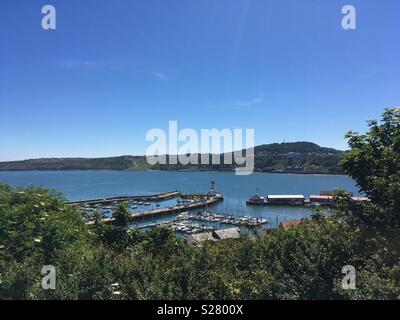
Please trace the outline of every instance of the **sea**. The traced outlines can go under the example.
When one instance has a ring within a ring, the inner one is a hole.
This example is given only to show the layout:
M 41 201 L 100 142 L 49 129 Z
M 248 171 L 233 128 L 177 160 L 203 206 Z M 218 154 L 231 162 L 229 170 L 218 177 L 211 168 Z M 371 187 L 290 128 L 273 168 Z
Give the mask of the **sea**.
M 239 176 L 232 172 L 183 172 L 161 171 L 6 171 L 0 173 L 0 183 L 8 184 L 14 187 L 23 187 L 34 185 L 57 190 L 65 195 L 67 200 L 73 201 L 116 196 L 143 195 L 153 194 L 175 190 L 187 193 L 205 193 L 210 190 L 211 182 L 214 181 L 216 191 L 221 192 L 225 201 L 207 209 L 215 213 L 222 214 L 231 214 L 238 217 L 245 216 L 261 217 L 267 219 L 269 228 L 278 226 L 282 221 L 297 220 L 309 217 L 313 212 L 306 207 L 272 206 L 247 206 L 245 201 L 257 192 L 260 196 L 273 195 L 303 195 L 307 198 L 311 195 L 317 195 L 322 191 L 332 190 L 338 188 L 353 192 L 355 196 L 362 195 L 359 191 L 354 180 L 347 176 L 339 175 L 268 173 L 256 173 L 246 176 Z M 170 217 L 155 217 L 150 221 L 144 221 L 137 224 L 143 225 L 175 218 L 175 215 Z M 161 202 L 162 207 L 170 206 L 176 204 L 176 199 Z M 156 204 L 152 203 L 150 207 L 131 209 L 136 211 L 154 209 Z

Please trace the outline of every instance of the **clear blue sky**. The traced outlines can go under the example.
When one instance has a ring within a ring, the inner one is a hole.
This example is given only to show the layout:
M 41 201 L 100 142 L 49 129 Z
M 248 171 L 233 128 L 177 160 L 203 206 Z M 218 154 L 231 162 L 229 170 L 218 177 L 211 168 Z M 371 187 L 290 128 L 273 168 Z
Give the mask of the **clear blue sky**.
M 254 128 L 256 144 L 275 142 L 306 140 L 330 147 L 345 148 L 344 134 L 350 129 L 364 131 L 366 119 L 378 118 L 385 106 L 400 106 L 400 1 L 396 0 L 178 0 L 122 0 L 42 1 L 1 0 L 0 8 L 0 161 L 42 157 L 82 156 L 86 157 L 143 154 L 149 144 L 145 140 L 145 133 L 152 128 L 167 128 L 168 120 L 177 120 L 180 128 Z M 57 31 L 41 30 L 41 7 L 51 3 L 57 8 Z M 342 30 L 341 25 L 341 7 L 350 3 L 357 8 L 357 30 Z

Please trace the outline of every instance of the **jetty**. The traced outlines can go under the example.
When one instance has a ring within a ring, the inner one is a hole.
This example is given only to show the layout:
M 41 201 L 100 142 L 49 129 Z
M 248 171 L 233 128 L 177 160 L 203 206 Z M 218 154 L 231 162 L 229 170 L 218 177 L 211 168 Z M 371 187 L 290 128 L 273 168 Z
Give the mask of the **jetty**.
M 195 198 L 193 202 L 189 203 L 162 208 L 158 208 L 150 210 L 132 213 L 131 216 L 132 222 L 136 220 L 149 218 L 153 218 L 159 216 L 175 214 L 188 211 L 193 210 L 204 208 L 211 206 L 223 201 L 223 197 L 221 193 L 216 192 L 216 193 L 212 195 L 208 195 L 207 198 Z M 106 223 L 114 222 L 114 218 L 110 217 L 101 220 Z M 88 221 L 87 224 L 93 224 L 93 221 Z
M 76 205 L 89 207 L 102 206 L 114 204 L 124 201 L 149 202 L 159 202 L 179 197 L 183 194 L 177 191 L 168 191 L 170 192 L 159 193 L 161 194 L 147 195 L 121 196 L 95 199 L 83 200 L 66 202 L 66 204 L 71 205 Z
M 268 195 L 265 197 L 259 196 L 257 192 L 254 196 L 247 200 L 246 203 L 248 205 L 269 206 L 274 205 L 297 206 L 301 206 L 316 207 L 321 206 L 336 207 L 336 202 L 333 193 L 325 191 L 321 191 L 320 195 L 311 195 L 307 200 L 304 195 Z M 351 193 L 347 193 L 350 199 L 354 203 L 359 203 L 368 202 L 370 198 L 364 197 L 354 197 Z

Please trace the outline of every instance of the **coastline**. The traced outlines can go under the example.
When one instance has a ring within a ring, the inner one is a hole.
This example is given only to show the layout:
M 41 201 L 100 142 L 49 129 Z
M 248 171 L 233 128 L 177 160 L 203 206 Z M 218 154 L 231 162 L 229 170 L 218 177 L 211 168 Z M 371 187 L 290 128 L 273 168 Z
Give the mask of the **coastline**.
M 25 169 L 3 170 L 0 169 L 0 173 L 15 172 L 163 172 L 186 173 L 188 172 L 193 173 L 205 173 L 209 172 L 218 173 L 234 173 L 234 170 L 170 170 L 148 169 L 135 170 L 129 169 L 125 169 L 121 170 L 115 169 L 56 169 Z M 302 175 L 335 176 L 349 176 L 344 173 L 337 173 L 315 172 L 292 172 L 278 171 L 274 172 L 268 171 L 259 171 L 255 170 L 252 174 L 275 174 L 298 175 Z

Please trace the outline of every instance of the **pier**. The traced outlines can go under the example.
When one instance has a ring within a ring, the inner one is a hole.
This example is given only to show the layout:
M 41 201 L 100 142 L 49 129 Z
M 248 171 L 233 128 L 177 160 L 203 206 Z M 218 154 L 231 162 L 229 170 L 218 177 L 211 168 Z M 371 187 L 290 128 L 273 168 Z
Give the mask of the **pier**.
M 191 210 L 199 209 L 207 207 L 212 206 L 222 201 L 223 201 L 223 197 L 221 193 L 215 193 L 215 195 L 204 198 L 194 198 L 195 202 L 182 205 L 178 205 L 164 208 L 160 208 L 139 212 L 132 213 L 131 217 L 132 221 L 149 218 L 153 218 L 157 216 L 169 215 L 179 213 L 185 212 Z M 103 221 L 107 223 L 114 221 L 114 218 L 110 217 L 108 218 L 104 218 Z M 89 224 L 93 224 L 93 220 L 86 223 Z
M 136 201 L 155 202 L 159 202 L 179 197 L 183 194 L 177 191 L 170 191 L 162 193 L 153 195 L 131 196 L 123 196 L 113 197 L 94 199 L 66 202 L 66 204 L 73 205 L 77 205 L 91 207 L 115 204 L 116 203 L 124 201 Z
M 274 205 L 295 206 L 300 206 L 317 207 L 319 206 L 336 207 L 336 202 L 334 196 L 332 192 L 321 192 L 320 195 L 312 195 L 306 200 L 304 195 L 268 195 L 265 197 L 259 196 L 257 192 L 253 197 L 252 197 L 246 201 L 246 205 L 270 206 Z M 352 194 L 348 193 L 349 199 L 354 203 L 360 203 L 367 202 L 370 200 L 366 197 L 353 197 Z

